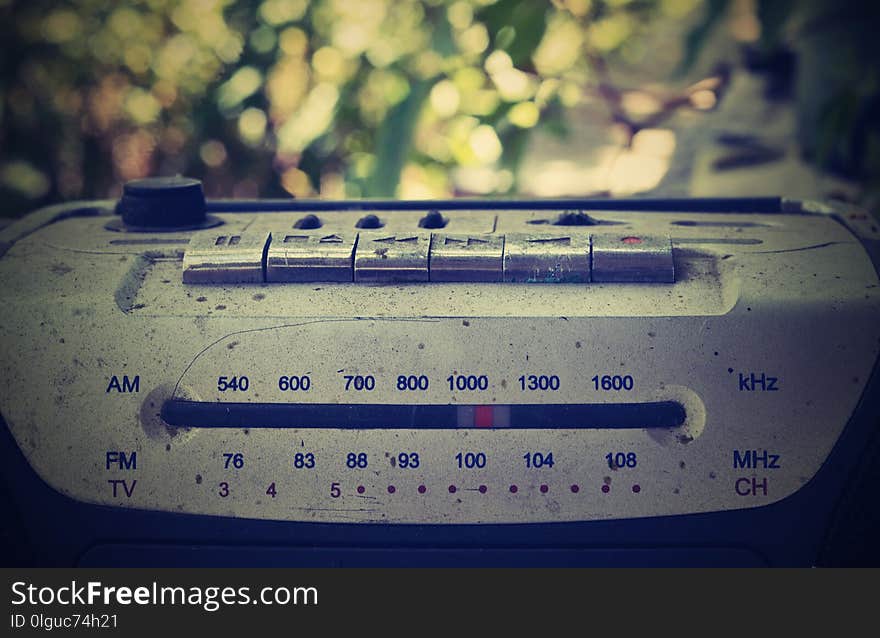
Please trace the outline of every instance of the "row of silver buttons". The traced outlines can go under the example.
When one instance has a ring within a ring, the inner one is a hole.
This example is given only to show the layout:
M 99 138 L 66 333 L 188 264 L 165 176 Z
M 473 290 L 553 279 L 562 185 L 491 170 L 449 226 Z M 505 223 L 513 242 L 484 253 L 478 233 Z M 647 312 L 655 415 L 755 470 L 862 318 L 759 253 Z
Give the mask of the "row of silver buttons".
M 356 233 L 329 233 L 254 232 L 237 235 L 199 234 L 192 239 L 184 258 L 183 281 L 188 283 L 337 282 L 374 283 L 405 282 L 498 282 L 541 283 L 638 282 L 674 283 L 673 253 L 669 237 L 602 234 L 454 234 L 419 232 L 397 233 L 363 231 Z

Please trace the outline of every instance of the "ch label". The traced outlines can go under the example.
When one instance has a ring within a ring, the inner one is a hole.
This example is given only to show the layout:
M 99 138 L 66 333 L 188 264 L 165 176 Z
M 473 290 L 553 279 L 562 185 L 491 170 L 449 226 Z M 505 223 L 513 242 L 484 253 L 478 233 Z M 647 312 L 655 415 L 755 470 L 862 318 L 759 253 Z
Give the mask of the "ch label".
M 762 478 L 752 477 L 740 477 L 735 482 L 735 491 L 740 496 L 767 496 L 768 492 L 768 480 L 766 477 Z
M 758 373 L 755 372 L 739 373 L 738 377 L 739 381 L 739 392 L 772 392 L 779 391 L 778 382 L 778 377 L 768 375 L 764 372 Z
M 117 375 L 113 375 L 110 380 L 105 393 L 109 393 L 114 391 L 120 393 L 135 393 L 139 392 L 139 374 L 130 379 L 127 375 L 123 375 L 121 380 Z

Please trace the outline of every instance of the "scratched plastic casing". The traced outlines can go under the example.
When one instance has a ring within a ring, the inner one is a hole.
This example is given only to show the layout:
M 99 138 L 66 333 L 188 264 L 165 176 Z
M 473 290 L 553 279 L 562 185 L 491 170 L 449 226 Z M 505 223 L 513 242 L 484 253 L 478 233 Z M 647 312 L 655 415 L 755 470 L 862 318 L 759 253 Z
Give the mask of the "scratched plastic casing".
M 830 216 L 819 214 L 728 214 L 622 211 L 590 212 L 602 224 L 581 228 L 534 224 L 555 216 L 549 211 L 449 210 L 444 234 L 569 233 L 574 235 L 637 234 L 672 237 L 676 281 L 670 284 L 594 283 L 563 284 L 479 283 L 182 283 L 182 259 L 193 233 L 218 233 L 218 229 L 172 233 L 116 233 L 105 228 L 110 210 L 98 204 L 23 222 L 5 232 L 0 271 L 0 384 L 0 411 L 29 465 L 54 489 L 74 499 L 117 507 L 287 521 L 377 523 L 537 523 L 667 516 L 761 507 L 793 495 L 816 475 L 853 413 L 876 361 L 880 342 L 878 278 L 869 256 L 850 230 Z M 496 405 L 675 401 L 686 409 L 686 422 L 676 428 L 584 429 L 419 429 L 263 428 L 258 420 L 243 428 L 178 428 L 161 421 L 162 407 L 174 399 L 194 402 L 455 405 L 484 410 Z M 225 234 L 287 232 L 306 213 L 219 213 Z M 323 232 L 352 233 L 363 211 L 320 212 Z M 417 232 L 424 210 L 379 213 L 389 231 Z M 448 377 L 486 376 L 486 390 L 450 390 Z M 529 375 L 559 378 L 558 390 L 528 390 Z M 399 376 L 427 376 L 426 390 L 398 390 Z M 375 378 L 373 390 L 345 389 L 346 376 Z M 632 389 L 602 389 L 601 378 L 631 377 Z M 280 379 L 309 376 L 309 391 L 291 391 Z M 221 379 L 248 377 L 247 388 L 221 390 Z M 485 455 L 485 467 L 467 467 L 466 455 Z M 401 467 L 401 454 L 419 456 L 418 467 Z M 632 467 L 613 462 L 620 453 L 635 460 Z M 554 461 L 534 468 L 535 452 Z

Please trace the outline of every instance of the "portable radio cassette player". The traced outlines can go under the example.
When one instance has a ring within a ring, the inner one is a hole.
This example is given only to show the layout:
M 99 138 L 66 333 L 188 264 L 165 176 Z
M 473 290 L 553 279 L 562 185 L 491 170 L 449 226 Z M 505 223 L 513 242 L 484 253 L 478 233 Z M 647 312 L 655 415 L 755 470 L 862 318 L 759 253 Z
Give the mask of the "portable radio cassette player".
M 0 232 L 0 401 L 4 486 L 11 562 L 39 565 L 795 565 L 876 564 L 878 447 L 877 363 L 880 346 L 880 299 L 877 266 L 880 232 L 869 217 L 778 198 L 495 201 L 207 201 L 196 179 L 158 178 L 128 183 L 120 202 L 71 203 L 35 212 Z

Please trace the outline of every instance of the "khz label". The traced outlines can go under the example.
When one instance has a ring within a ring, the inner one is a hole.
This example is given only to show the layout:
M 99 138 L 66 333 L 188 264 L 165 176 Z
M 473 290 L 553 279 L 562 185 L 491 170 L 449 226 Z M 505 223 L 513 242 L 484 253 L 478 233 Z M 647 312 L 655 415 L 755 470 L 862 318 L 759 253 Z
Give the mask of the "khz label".
M 753 372 L 747 373 L 739 373 L 739 391 L 756 392 L 756 391 L 769 392 L 779 391 L 778 382 L 778 377 L 768 375 L 764 372 L 757 373 Z

